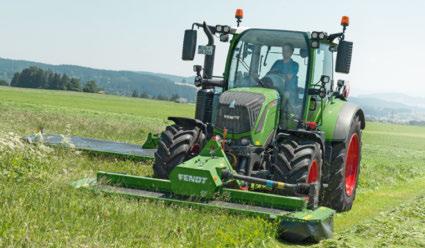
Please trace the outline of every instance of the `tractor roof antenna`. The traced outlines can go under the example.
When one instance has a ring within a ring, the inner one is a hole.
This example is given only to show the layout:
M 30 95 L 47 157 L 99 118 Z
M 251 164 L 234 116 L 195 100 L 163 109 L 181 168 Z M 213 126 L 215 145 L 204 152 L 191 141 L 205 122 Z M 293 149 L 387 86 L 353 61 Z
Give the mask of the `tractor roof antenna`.
M 235 17 L 237 20 L 237 27 L 239 27 L 241 22 L 242 22 L 243 16 L 243 9 L 238 8 L 237 10 L 236 8 Z

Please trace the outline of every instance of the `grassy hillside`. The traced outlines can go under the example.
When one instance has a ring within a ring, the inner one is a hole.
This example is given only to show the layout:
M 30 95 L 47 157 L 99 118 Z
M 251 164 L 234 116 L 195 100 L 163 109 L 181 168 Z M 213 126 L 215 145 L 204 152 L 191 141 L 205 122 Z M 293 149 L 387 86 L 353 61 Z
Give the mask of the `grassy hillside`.
M 68 183 L 80 178 L 93 176 L 97 170 L 125 172 L 141 175 L 152 175 L 151 162 L 120 161 L 109 157 L 95 156 L 79 152 L 22 144 L 18 136 L 31 133 L 41 126 L 51 133 L 63 133 L 135 143 L 142 143 L 148 132 L 159 132 L 167 125 L 166 116 L 193 116 L 194 105 L 90 94 L 35 90 L 12 89 L 0 86 L 0 198 L 0 247 L 40 246 L 93 247 L 118 246 L 184 247 L 226 246 L 253 247 L 264 246 L 273 247 L 292 246 L 275 240 L 275 223 L 256 218 L 231 215 L 223 211 L 215 212 L 168 206 L 154 202 L 133 200 L 118 196 L 105 196 L 86 191 L 73 190 Z M 368 123 L 364 133 L 362 169 L 358 196 L 352 211 L 337 215 L 335 220 L 336 238 L 319 243 L 319 247 L 340 247 L 388 246 L 425 247 L 425 207 L 425 128 Z

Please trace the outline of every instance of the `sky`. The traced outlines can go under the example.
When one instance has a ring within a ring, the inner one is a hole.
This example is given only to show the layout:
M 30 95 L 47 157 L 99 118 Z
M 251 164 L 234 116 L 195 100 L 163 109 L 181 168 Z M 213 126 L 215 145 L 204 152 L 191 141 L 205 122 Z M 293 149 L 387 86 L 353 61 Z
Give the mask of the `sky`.
M 346 15 L 350 16 L 350 25 L 347 30 L 346 40 L 354 41 L 354 51 L 350 75 L 340 74 L 336 75 L 336 79 L 347 79 L 350 83 L 353 95 L 386 92 L 395 92 L 408 94 L 414 96 L 425 96 L 425 81 L 423 75 L 425 68 L 425 51 L 423 46 L 425 39 L 425 14 L 425 1 L 377 0 L 373 1 L 355 0 L 340 0 L 302 1 L 272 0 L 268 1 L 242 0 L 237 1 L 227 0 L 204 1 L 204 0 L 155 1 L 109 0 L 0 0 L 0 57 L 27 60 L 55 64 L 72 64 L 103 69 L 159 72 L 184 76 L 192 75 L 192 64 L 202 64 L 202 56 L 198 55 L 195 61 L 185 62 L 181 60 L 182 43 L 184 30 L 189 28 L 193 22 L 205 21 L 211 25 L 222 24 L 235 25 L 234 12 L 236 8 L 241 8 L 245 11 L 242 26 L 291 30 L 338 32 L 342 29 L 339 24 L 341 16 Z M 228 44 L 218 42 L 214 75 L 222 75 Z M 202 44 L 204 39 L 200 38 L 197 44 Z

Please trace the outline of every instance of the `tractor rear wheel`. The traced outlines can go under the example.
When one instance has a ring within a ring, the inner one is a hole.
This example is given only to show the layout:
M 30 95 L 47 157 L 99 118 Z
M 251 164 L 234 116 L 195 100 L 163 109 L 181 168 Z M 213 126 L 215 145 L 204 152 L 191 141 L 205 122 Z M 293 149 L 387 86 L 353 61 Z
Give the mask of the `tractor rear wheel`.
M 352 121 L 349 132 L 345 142 L 334 144 L 332 146 L 332 155 L 328 164 L 328 174 L 329 180 L 328 185 L 323 192 L 321 203 L 339 212 L 347 211 L 351 209 L 354 202 L 360 169 L 361 151 L 361 123 L 358 115 Z
M 292 135 L 280 135 L 281 137 L 278 136 L 277 143 L 274 154 L 274 157 L 271 170 L 272 170 L 273 179 L 275 180 L 293 184 L 300 183 L 317 183 L 318 194 L 320 192 L 321 174 L 321 169 L 323 161 L 322 156 L 322 151 L 320 145 L 316 142 L 299 138 Z
M 174 124 L 176 125 L 167 126 L 165 131 L 161 134 L 158 146 L 158 149 L 155 153 L 155 159 L 153 167 L 155 177 L 164 179 L 168 179 L 170 172 L 179 164 L 197 155 L 203 146 L 205 141 L 205 134 L 199 127 L 193 126 L 181 126 Z

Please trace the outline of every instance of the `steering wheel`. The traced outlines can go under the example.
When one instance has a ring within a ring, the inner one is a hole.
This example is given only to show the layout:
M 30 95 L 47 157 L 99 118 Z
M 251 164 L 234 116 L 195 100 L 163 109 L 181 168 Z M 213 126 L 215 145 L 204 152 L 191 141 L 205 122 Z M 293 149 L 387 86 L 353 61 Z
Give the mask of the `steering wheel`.
M 294 106 L 293 101 L 290 101 L 290 98 L 295 96 L 293 95 L 298 93 L 294 92 L 290 92 L 287 88 L 286 86 L 287 82 L 283 76 L 281 75 L 283 74 L 275 73 L 269 73 L 264 77 L 263 77 L 262 81 L 265 86 L 265 87 L 272 88 L 276 89 L 279 93 L 282 99 L 282 103 L 285 108 L 293 108 Z
M 266 88 L 275 88 L 283 97 L 285 86 L 286 81 L 282 75 L 277 73 L 267 73 L 261 80 Z

